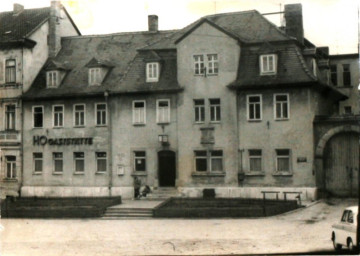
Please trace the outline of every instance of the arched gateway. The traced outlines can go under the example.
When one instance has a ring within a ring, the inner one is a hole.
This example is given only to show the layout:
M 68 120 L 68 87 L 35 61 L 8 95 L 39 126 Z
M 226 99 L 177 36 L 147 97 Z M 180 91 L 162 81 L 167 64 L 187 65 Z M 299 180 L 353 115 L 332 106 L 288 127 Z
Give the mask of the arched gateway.
M 316 170 L 317 174 L 316 178 L 318 187 L 333 195 L 340 196 L 357 196 L 358 187 L 359 163 L 359 141 L 360 127 L 353 125 L 345 125 L 332 128 L 322 136 L 317 145 L 315 153 L 316 155 Z

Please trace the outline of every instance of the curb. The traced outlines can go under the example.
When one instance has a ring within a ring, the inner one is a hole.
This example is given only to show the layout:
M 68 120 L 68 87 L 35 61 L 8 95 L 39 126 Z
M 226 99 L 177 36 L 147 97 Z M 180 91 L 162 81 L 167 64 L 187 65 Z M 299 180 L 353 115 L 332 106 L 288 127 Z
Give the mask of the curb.
M 320 199 L 318 200 L 317 200 L 303 207 L 287 212 L 277 215 L 271 216 L 272 217 L 278 217 L 285 216 L 289 214 L 295 213 L 302 210 L 306 209 L 317 204 L 321 202 L 324 202 L 324 199 Z

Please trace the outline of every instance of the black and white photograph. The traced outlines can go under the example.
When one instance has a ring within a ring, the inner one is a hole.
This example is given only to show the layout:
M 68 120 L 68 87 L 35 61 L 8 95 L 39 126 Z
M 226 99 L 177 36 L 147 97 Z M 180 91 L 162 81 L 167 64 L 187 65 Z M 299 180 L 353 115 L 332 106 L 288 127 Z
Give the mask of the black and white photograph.
M 0 256 L 10 256 L 229 255 L 358 255 L 360 251 L 359 206 L 360 182 L 360 82 L 359 78 L 360 26 L 360 2 L 355 0 L 39 0 L 0 0 Z

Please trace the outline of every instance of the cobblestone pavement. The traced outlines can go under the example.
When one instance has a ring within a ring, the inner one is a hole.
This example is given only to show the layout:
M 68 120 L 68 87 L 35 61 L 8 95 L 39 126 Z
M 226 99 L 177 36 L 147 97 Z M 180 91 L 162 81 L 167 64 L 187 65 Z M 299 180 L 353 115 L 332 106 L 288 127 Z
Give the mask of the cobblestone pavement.
M 332 199 L 319 202 L 308 207 L 294 212 L 267 218 L 227 219 L 128 219 L 114 220 L 92 219 L 51 220 L 47 219 L 1 219 L 1 256 L 22 255 L 26 256 L 41 255 L 53 256 L 82 255 L 90 256 L 97 255 L 101 256 L 114 255 L 180 255 L 209 254 L 290 253 L 323 250 L 332 250 L 331 236 L 331 225 L 338 220 L 344 207 L 357 204 L 357 200 Z

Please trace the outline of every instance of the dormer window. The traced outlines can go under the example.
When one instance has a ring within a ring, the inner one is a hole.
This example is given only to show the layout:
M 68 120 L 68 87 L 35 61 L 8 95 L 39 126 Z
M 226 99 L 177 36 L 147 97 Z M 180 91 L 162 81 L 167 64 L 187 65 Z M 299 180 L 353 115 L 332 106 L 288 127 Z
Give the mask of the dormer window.
M 52 71 L 47 71 L 47 87 L 50 88 L 57 88 L 59 84 L 59 71 L 54 70 Z
M 89 85 L 100 85 L 101 83 L 101 69 L 99 68 L 90 68 L 89 71 Z
M 146 82 L 158 82 L 159 78 L 159 63 L 157 62 L 146 63 Z
M 265 55 L 261 55 L 260 58 L 260 75 L 273 75 L 277 73 L 277 55 L 275 54 L 269 54 Z

